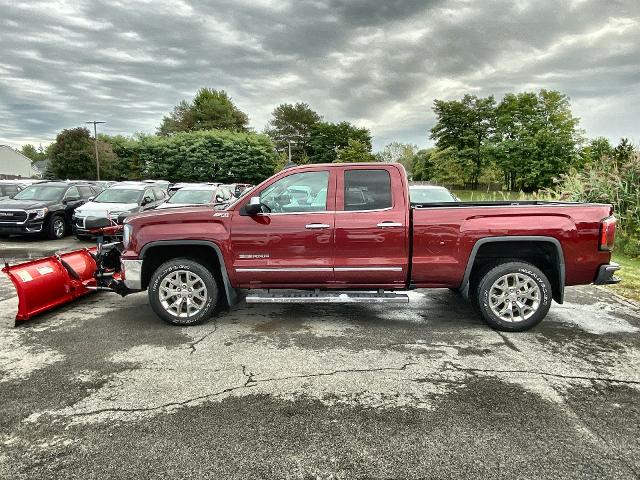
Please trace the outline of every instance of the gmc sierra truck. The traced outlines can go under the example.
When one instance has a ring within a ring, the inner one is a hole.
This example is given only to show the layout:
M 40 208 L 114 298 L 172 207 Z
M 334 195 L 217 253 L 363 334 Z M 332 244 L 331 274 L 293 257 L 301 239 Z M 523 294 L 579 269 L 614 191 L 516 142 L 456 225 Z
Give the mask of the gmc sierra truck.
M 536 325 L 547 315 L 552 299 L 562 304 L 566 285 L 617 283 L 614 273 L 619 267 L 610 261 L 616 224 L 611 205 L 537 201 L 410 203 L 407 177 L 401 164 L 372 163 L 368 164 L 319 164 L 289 168 L 271 177 L 226 208 L 206 206 L 178 208 L 136 214 L 125 220 L 120 259 L 121 293 L 148 289 L 150 303 L 157 316 L 174 325 L 191 325 L 212 317 L 221 303 L 236 304 L 239 289 L 248 289 L 245 301 L 254 303 L 333 302 L 408 302 L 407 290 L 422 288 L 449 288 L 468 298 L 491 328 L 518 332 Z

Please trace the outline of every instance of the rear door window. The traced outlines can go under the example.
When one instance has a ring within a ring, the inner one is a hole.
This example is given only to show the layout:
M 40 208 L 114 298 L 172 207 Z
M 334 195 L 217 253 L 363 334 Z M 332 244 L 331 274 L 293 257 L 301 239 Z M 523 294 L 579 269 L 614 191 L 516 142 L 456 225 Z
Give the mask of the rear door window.
M 388 171 L 383 169 L 355 169 L 353 170 L 346 170 L 344 174 L 344 210 L 348 211 L 369 210 L 375 210 L 388 208 L 392 207 L 392 202 L 391 179 Z
M 94 195 L 93 191 L 90 187 L 86 186 L 79 186 L 78 189 L 80 193 L 81 198 L 86 199 Z
M 166 193 L 163 189 L 159 188 L 155 188 L 153 189 L 155 196 L 155 198 L 158 200 L 162 200 L 166 198 Z
M 67 191 L 65 195 L 65 199 L 74 198 L 81 198 L 80 193 L 77 187 L 75 186 L 71 186 Z

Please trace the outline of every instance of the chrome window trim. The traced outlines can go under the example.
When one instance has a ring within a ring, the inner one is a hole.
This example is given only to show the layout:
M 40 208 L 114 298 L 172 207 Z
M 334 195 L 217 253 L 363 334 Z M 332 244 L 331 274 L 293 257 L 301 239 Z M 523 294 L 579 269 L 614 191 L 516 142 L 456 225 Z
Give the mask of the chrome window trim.
M 353 213 L 376 212 L 382 212 L 387 211 L 394 210 L 395 207 L 388 207 L 383 209 L 363 210 L 355 210 L 351 211 L 341 210 L 335 210 L 331 211 L 327 210 L 323 211 L 296 212 L 288 212 L 266 213 L 259 213 L 255 216 L 295 215 L 306 214 L 324 214 Z

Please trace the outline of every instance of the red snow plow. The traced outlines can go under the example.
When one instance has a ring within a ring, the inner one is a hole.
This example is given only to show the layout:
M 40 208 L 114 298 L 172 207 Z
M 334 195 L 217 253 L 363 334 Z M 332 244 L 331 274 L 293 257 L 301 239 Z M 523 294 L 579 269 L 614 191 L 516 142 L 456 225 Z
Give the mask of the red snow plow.
M 92 234 L 97 235 L 97 246 L 55 255 L 15 265 L 5 264 L 1 271 L 7 274 L 15 287 L 19 301 L 16 322 L 30 319 L 34 316 L 70 302 L 89 293 L 99 290 L 109 290 L 124 294 L 119 275 L 119 264 L 120 242 L 105 243 L 104 239 L 121 234 L 122 225 L 112 225 L 111 220 L 98 218 L 91 219 L 87 218 L 85 224 L 90 225 Z

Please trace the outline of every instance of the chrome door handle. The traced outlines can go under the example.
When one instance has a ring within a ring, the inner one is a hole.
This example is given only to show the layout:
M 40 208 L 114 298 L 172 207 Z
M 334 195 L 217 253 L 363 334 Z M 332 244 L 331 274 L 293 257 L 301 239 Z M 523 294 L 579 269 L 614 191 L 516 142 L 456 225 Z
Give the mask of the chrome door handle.
M 377 226 L 381 228 L 398 227 L 403 227 L 403 224 L 399 222 L 394 222 L 386 221 L 384 222 L 378 223 Z
M 304 227 L 307 229 L 323 229 L 330 228 L 330 225 L 328 224 L 316 223 L 310 223 L 312 224 L 308 224 Z

